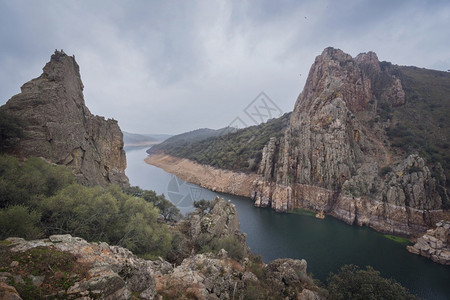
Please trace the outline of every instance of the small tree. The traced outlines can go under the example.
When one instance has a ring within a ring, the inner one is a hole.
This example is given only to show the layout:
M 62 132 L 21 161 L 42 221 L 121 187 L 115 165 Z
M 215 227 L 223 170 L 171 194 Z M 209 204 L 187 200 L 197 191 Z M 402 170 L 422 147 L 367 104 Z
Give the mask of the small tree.
M 211 201 L 208 201 L 204 199 L 201 199 L 201 200 L 193 202 L 193 206 L 196 208 L 199 208 L 202 212 L 204 214 L 207 209 L 209 213 L 209 211 L 212 207 L 212 205 Z
M 369 266 L 364 270 L 355 265 L 344 265 L 337 274 L 331 273 L 328 279 L 328 283 L 329 299 L 418 299 L 417 297 L 411 294 L 408 290 L 393 279 L 387 279 L 380 276 L 380 273 Z

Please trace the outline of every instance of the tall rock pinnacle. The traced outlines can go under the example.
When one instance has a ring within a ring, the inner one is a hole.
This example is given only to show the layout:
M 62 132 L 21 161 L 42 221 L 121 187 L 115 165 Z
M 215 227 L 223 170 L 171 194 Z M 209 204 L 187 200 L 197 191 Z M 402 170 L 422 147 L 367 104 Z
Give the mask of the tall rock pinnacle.
M 12 97 L 0 110 L 5 113 L 13 115 L 24 122 L 24 136 L 10 152 L 21 157 L 35 156 L 44 158 L 53 163 L 65 165 L 71 168 L 80 182 L 89 185 L 105 185 L 109 183 L 128 184 L 128 179 L 125 175 L 126 161 L 125 153 L 123 149 L 123 135 L 116 121 L 91 114 L 85 103 L 83 93 L 83 86 L 78 66 L 74 57 L 66 55 L 63 51 L 55 51 L 50 60 L 43 69 L 42 75 L 24 84 L 21 88 L 21 93 Z
M 259 173 L 262 179 L 255 183 L 254 195 L 256 206 L 269 206 L 278 211 L 287 211 L 297 208 L 305 208 L 328 213 L 351 224 L 368 225 L 380 231 L 398 234 L 410 234 L 423 231 L 441 218 L 445 219 L 441 197 L 447 197 L 447 191 L 443 187 L 439 193 L 439 183 L 422 157 L 414 153 L 406 157 L 399 156 L 389 148 L 385 130 L 389 125 L 389 121 L 382 121 L 376 110 L 381 106 L 393 107 L 405 104 L 405 94 L 400 79 L 392 73 L 382 69 L 375 52 L 363 53 L 354 58 L 338 49 L 326 48 L 321 55 L 317 56 L 311 68 L 303 91 L 297 99 L 288 127 L 281 139 L 272 138 L 263 151 Z

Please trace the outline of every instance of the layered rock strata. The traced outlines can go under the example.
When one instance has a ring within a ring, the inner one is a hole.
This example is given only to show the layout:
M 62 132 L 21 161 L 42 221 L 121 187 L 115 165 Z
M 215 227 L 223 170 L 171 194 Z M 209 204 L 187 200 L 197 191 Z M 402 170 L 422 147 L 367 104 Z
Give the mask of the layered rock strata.
M 421 255 L 430 259 L 438 263 L 445 265 L 450 265 L 450 222 L 446 221 L 441 221 L 436 224 L 436 228 L 427 230 L 427 233 L 421 237 L 417 239 L 417 242 L 412 246 L 407 246 L 408 251 L 415 254 Z
M 252 195 L 256 206 L 271 207 L 278 211 L 287 211 L 297 208 L 305 208 L 316 211 L 323 211 L 350 224 L 368 225 L 380 231 L 394 234 L 409 235 L 424 231 L 440 219 L 450 219 L 448 211 L 442 211 L 442 195 L 448 198 L 448 193 L 442 186 L 442 175 L 439 180 L 432 176 L 432 170 L 419 155 L 411 155 L 405 158 L 392 152 L 387 141 L 385 130 L 392 120 L 380 120 L 376 110 L 381 106 L 393 107 L 405 104 L 405 96 L 400 79 L 386 70 L 382 70 L 376 54 L 372 52 L 361 54 L 354 58 L 338 49 L 327 48 L 316 59 L 311 69 L 303 91 L 297 100 L 290 121 L 283 138 L 279 139 L 272 138 L 263 150 L 261 164 L 258 172 L 260 176 L 255 182 Z
M 20 139 L 14 148 L 7 151 L 13 154 L 22 157 L 36 156 L 41 157 L 53 163 L 65 165 L 71 168 L 80 182 L 89 185 L 105 185 L 111 183 L 128 184 L 128 179 L 125 175 L 126 161 L 125 153 L 123 149 L 123 136 L 117 122 L 111 119 L 105 120 L 103 117 L 92 115 L 85 104 L 83 93 L 83 86 L 78 65 L 73 57 L 67 55 L 61 51 L 55 51 L 50 60 L 43 69 L 42 75 L 24 84 L 21 88 L 21 93 L 12 97 L 0 110 L 5 113 L 19 118 L 23 124 L 24 137 Z

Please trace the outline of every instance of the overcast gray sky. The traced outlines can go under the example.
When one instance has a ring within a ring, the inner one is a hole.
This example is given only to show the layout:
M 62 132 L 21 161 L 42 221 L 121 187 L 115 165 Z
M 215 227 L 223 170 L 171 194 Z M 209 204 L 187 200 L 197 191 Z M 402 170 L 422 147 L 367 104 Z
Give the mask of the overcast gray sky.
M 122 1 L 0 0 L 0 104 L 4 104 L 13 95 L 19 93 L 22 84 L 40 75 L 55 48 L 64 50 L 69 55 L 74 54 L 80 67 L 86 104 L 93 113 L 118 120 L 122 130 L 138 133 L 179 133 L 203 127 L 218 128 L 226 126 L 238 117 L 249 125 L 253 123 L 243 111 L 260 92 L 265 92 L 283 112 L 291 111 L 298 95 L 301 91 L 314 58 L 330 45 L 354 56 L 362 52 L 375 51 L 380 59 L 401 65 L 410 65 L 441 70 L 450 70 L 450 1 L 286 1 Z

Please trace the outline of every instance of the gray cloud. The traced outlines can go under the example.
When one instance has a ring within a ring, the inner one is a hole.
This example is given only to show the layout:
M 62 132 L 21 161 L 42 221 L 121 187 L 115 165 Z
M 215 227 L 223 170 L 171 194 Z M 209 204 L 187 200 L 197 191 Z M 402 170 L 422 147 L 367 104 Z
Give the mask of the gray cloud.
M 381 59 L 404 65 L 413 65 L 444 70 L 450 69 L 450 5 L 445 1 L 268 1 L 126 1 L 19 1 L 0 1 L 0 104 L 5 103 L 27 81 L 40 75 L 42 68 L 55 48 L 64 49 L 67 54 L 75 54 L 85 87 L 85 101 L 93 113 L 117 119 L 123 130 L 142 133 L 177 133 L 202 127 L 218 128 L 227 125 L 237 116 L 244 116 L 243 110 L 261 91 L 265 91 L 283 111 L 290 111 L 303 86 L 313 60 L 327 46 L 337 47 L 354 56 L 361 52 L 375 51 Z

